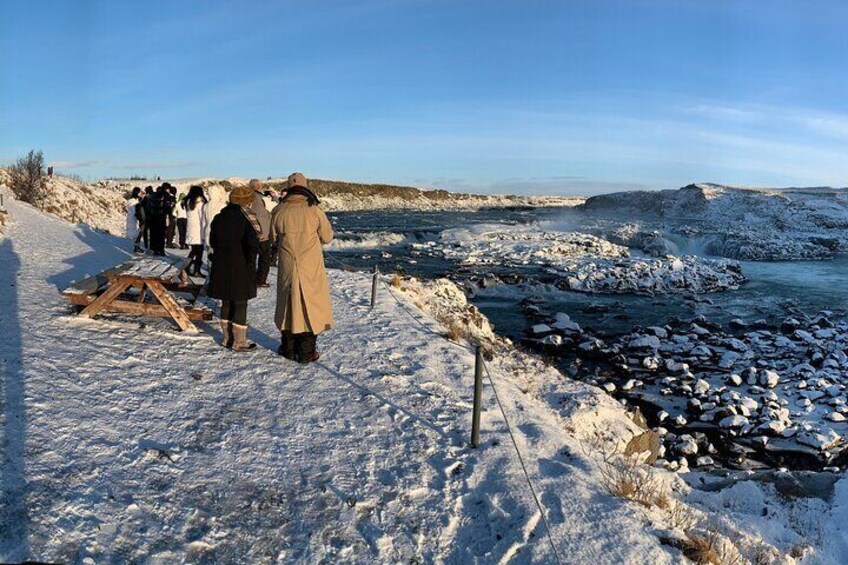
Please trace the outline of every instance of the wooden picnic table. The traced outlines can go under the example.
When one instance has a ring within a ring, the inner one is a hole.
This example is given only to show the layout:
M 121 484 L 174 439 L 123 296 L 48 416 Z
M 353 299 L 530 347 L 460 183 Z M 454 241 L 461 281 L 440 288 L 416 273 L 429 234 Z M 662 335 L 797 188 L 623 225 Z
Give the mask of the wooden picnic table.
M 62 292 L 72 304 L 82 308 L 78 315 L 91 318 L 102 312 L 115 312 L 173 319 L 183 331 L 198 331 L 192 320 L 212 320 L 212 312 L 207 308 L 193 306 L 203 285 L 191 277 L 186 272 L 190 260 L 178 257 L 150 257 L 144 256 L 131 259 L 117 266 L 74 283 Z M 175 296 L 175 292 L 189 293 L 190 305 L 186 306 Z M 148 290 L 153 300 L 148 301 Z

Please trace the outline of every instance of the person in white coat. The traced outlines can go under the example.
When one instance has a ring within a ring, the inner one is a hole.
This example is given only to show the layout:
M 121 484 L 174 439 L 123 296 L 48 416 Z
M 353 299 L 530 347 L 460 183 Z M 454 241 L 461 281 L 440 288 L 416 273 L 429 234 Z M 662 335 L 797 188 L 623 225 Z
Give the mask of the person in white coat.
M 202 241 L 204 245 L 208 245 L 210 241 L 210 235 L 212 222 L 215 217 L 228 203 L 228 194 L 225 188 L 220 185 L 216 184 L 208 187 L 207 190 L 208 203 L 203 207 L 202 216 L 203 221 L 202 226 Z M 211 254 L 211 246 L 209 252 Z
M 190 247 L 190 252 L 188 257 L 191 261 L 189 265 L 189 274 L 193 276 L 202 276 L 201 268 L 203 259 L 204 243 L 203 233 L 204 223 L 204 212 L 208 204 L 202 186 L 192 186 L 180 205 L 185 214 L 186 220 L 186 242 Z
M 141 200 L 142 189 L 139 187 L 135 187 L 126 205 L 126 237 L 134 242 L 134 252 L 139 253 L 142 251 L 139 245 L 140 227 L 140 222 L 141 218 L 138 217 L 138 211 L 137 207 Z
M 186 207 L 183 206 L 186 196 L 186 192 L 178 192 L 174 215 L 176 222 L 176 226 L 180 249 L 188 249 L 188 245 L 186 241 L 187 220 L 186 213 Z

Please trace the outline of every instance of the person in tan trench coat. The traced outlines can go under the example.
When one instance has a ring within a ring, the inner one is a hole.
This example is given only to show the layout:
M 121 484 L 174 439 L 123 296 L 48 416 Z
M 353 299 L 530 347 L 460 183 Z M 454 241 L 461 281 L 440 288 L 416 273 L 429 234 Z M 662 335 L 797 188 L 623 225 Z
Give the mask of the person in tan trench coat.
M 272 211 L 272 240 L 278 248 L 278 272 L 275 322 L 281 333 L 281 344 L 277 352 L 284 357 L 304 363 L 316 361 L 319 357 L 316 347 L 317 335 L 332 328 L 334 324 L 329 288 L 324 262 L 322 247 L 333 239 L 333 230 L 315 195 L 309 190 L 307 178 L 302 173 L 294 173 L 288 177 L 286 198 Z

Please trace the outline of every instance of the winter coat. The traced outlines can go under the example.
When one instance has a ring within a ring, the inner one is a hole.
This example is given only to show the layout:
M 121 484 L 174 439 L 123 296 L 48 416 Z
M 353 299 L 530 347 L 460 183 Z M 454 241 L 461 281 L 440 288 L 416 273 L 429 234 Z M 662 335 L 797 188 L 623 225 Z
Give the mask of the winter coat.
M 140 201 L 134 197 L 128 200 L 126 208 L 126 237 L 132 240 L 135 240 L 139 232 L 139 223 L 136 212 L 136 208 Z
M 179 194 L 177 198 L 176 206 L 175 206 L 173 214 L 176 219 L 187 219 L 186 210 L 182 205 L 184 200 L 187 195 L 185 194 Z
M 207 295 L 212 298 L 235 301 L 244 301 L 255 297 L 257 293 L 256 274 L 256 264 L 259 242 L 256 231 L 238 204 L 229 204 L 213 219 L 210 234 L 210 243 L 212 255 L 211 266 Z
M 208 202 L 203 208 L 203 243 L 209 246 L 211 225 L 214 219 L 217 215 L 227 204 L 228 195 L 225 189 L 219 185 L 212 185 L 207 190 Z
M 295 333 L 311 332 L 317 334 L 332 328 L 334 324 L 331 301 L 321 245 L 329 243 L 333 238 L 333 230 L 323 210 L 318 206 L 309 206 L 304 197 L 296 196 L 287 199 L 274 209 L 272 221 L 272 237 L 278 246 L 278 274 L 275 322 L 280 330 Z
M 165 218 L 170 212 L 168 205 L 169 204 L 168 197 L 164 192 L 157 191 L 145 198 L 145 210 L 146 216 L 150 221 L 154 221 Z
M 177 196 L 172 194 L 166 190 L 165 195 L 165 206 L 167 211 L 167 215 L 172 217 L 175 213 L 175 209 L 177 202 Z
M 186 244 L 191 245 L 200 245 L 204 243 L 204 213 L 206 205 L 199 197 L 196 202 L 194 209 L 191 209 L 190 203 L 186 202 L 185 208 L 178 206 L 182 211 L 187 221 L 186 226 Z
M 266 208 L 263 195 L 258 192 L 254 192 L 254 201 L 250 207 L 256 216 L 261 228 L 260 240 L 265 241 L 270 239 L 271 227 L 271 221 L 272 217 L 270 212 Z

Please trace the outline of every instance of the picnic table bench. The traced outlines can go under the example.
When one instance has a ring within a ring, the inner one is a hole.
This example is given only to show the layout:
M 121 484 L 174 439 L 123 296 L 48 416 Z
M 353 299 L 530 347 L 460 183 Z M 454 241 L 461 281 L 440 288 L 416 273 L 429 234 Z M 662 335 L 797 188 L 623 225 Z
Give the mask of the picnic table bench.
M 202 287 L 202 282 L 198 282 L 187 274 L 189 259 L 166 257 L 136 257 L 114 267 L 74 283 L 62 292 L 70 303 L 81 308 L 79 316 L 91 318 L 102 312 L 115 312 L 173 319 L 183 331 L 198 331 L 192 320 L 210 320 L 213 316 L 210 309 L 194 305 Z M 175 295 L 175 291 L 191 294 L 190 305 L 185 306 Z M 153 299 L 148 301 L 148 290 Z

